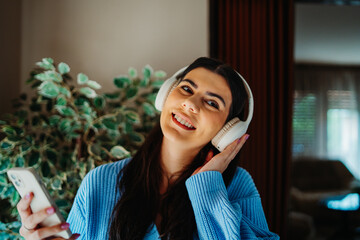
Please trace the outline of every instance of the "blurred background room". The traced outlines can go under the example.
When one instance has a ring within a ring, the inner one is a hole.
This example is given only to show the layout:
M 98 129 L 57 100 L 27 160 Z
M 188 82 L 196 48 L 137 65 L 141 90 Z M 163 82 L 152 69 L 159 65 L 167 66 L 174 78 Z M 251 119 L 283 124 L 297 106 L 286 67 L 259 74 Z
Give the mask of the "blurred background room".
M 295 1 L 294 81 L 294 99 L 292 123 L 292 156 L 289 225 L 290 239 L 359 239 L 360 215 L 359 207 L 360 149 L 360 48 L 360 1 Z
M 164 70 L 169 76 L 202 55 L 217 58 L 228 63 L 241 73 L 248 82 L 254 94 L 255 110 L 253 120 L 248 131 L 251 136 L 242 153 L 240 165 L 250 172 L 259 190 L 270 230 L 280 235 L 281 239 L 323 240 L 328 239 L 360 239 L 360 211 L 359 207 L 360 177 L 360 0 L 184 0 L 180 1 L 170 0 L 109 0 L 105 1 L 87 0 L 0 0 L 0 120 L 3 115 L 14 111 L 12 100 L 22 93 L 32 94 L 31 86 L 26 82 L 36 63 L 47 57 L 53 58 L 56 63 L 65 62 L 71 67 L 71 74 L 84 73 L 103 87 L 98 92 L 109 92 L 114 90 L 114 77 L 127 73 L 129 68 L 141 69 L 148 64 L 155 70 Z M 0 179 L 0 194 L 2 199 L 7 193 L 7 180 Z M 4 174 L 8 166 L 4 166 L 4 159 L 0 157 L 0 174 Z M 4 200 L 0 200 L 0 206 L 10 207 Z M 0 222 L 6 221 L 6 217 L 0 215 Z

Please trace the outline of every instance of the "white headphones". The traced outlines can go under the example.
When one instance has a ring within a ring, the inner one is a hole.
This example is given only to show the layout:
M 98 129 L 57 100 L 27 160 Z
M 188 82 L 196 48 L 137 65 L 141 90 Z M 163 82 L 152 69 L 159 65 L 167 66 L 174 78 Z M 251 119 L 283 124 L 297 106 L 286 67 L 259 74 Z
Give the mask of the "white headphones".
M 232 119 L 224 125 L 224 126 L 211 141 L 214 146 L 221 152 L 231 143 L 245 134 L 252 119 L 253 115 L 254 105 L 253 96 L 250 88 L 248 84 L 242 76 L 238 73 L 237 73 L 240 77 L 244 83 L 248 95 L 249 105 L 249 113 L 247 118 L 245 121 L 241 121 L 238 117 Z M 177 76 L 184 72 L 187 67 L 184 67 L 178 71 L 171 77 L 164 82 L 159 91 L 156 98 L 155 102 L 155 106 L 157 110 L 161 111 L 168 96 L 175 87 L 177 86 L 178 82 Z

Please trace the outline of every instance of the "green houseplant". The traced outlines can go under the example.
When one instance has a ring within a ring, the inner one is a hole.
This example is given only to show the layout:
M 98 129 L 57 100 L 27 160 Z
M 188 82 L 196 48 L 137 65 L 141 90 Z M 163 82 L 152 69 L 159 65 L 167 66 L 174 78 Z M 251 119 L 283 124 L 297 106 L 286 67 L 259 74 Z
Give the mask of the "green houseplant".
M 39 173 L 65 218 L 66 218 L 77 190 L 83 178 L 88 171 L 99 165 L 131 156 L 143 142 L 146 135 L 158 119 L 159 114 L 154 107 L 155 96 L 167 75 L 162 71 L 155 71 L 148 65 L 143 68 L 141 77 L 134 68 L 129 68 L 128 74 L 114 78 L 115 92 L 98 94 L 97 90 L 101 88 L 100 84 L 91 80 L 83 73 L 79 73 L 76 79 L 77 85 L 74 85 L 70 73 L 70 67 L 65 63 L 60 63 L 56 66 L 51 58 L 44 58 L 31 73 L 28 82 L 35 91 L 35 96 L 30 99 L 24 94 L 14 101 L 15 112 L 6 116 L 0 123 L 2 137 L 0 143 L 0 205 L 2 209 L 0 221 L 0 239 L 19 239 L 18 230 L 21 226 L 16 208 L 16 204 L 20 198 L 15 189 L 7 178 L 6 171 L 12 167 L 33 167 Z

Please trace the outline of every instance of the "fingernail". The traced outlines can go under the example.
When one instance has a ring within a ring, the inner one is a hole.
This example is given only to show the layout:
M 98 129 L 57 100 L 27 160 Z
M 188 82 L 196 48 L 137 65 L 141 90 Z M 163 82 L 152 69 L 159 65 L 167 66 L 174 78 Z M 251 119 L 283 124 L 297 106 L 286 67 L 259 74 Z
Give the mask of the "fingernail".
M 73 234 L 75 240 L 76 239 L 80 237 L 80 234 L 76 233 L 77 234 Z
M 50 208 L 46 209 L 47 214 L 51 215 L 52 214 L 56 211 L 55 210 L 53 207 L 48 207 Z
M 60 227 L 62 228 L 60 229 L 64 229 L 64 230 L 69 228 L 70 224 L 68 223 L 62 223 Z
M 240 137 L 237 141 L 237 145 L 238 144 L 241 142 L 241 138 Z
M 246 141 L 250 136 L 248 133 L 245 138 Z
M 30 192 L 26 194 L 25 197 L 26 200 L 30 199 L 31 195 L 31 192 Z

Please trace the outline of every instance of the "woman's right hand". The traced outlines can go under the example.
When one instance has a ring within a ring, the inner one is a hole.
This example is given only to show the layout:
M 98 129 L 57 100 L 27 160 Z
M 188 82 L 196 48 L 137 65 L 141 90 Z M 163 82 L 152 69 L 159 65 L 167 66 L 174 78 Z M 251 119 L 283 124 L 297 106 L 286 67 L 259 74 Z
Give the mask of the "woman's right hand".
M 70 224 L 66 223 L 62 223 L 51 227 L 45 227 L 39 228 L 38 225 L 45 219 L 49 216 L 55 213 L 55 208 L 51 207 L 44 209 L 36 213 L 32 213 L 30 206 L 30 204 L 33 198 L 33 193 L 29 193 L 17 203 L 17 207 L 19 214 L 21 218 L 22 225 L 20 229 L 20 235 L 24 237 L 27 240 L 36 240 L 48 238 L 55 234 L 68 229 Z M 70 239 L 71 240 L 77 239 L 81 235 L 77 234 L 73 234 Z M 52 238 L 53 239 L 57 239 L 59 240 L 64 238 L 56 238 Z

